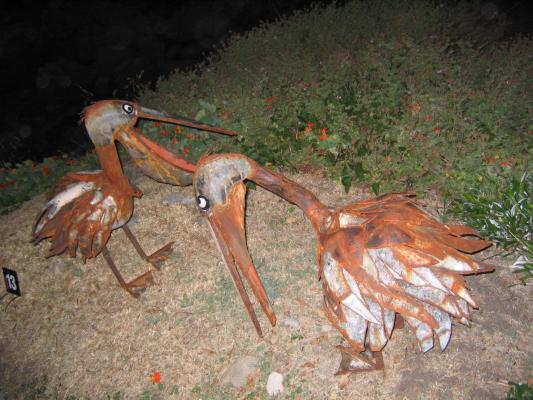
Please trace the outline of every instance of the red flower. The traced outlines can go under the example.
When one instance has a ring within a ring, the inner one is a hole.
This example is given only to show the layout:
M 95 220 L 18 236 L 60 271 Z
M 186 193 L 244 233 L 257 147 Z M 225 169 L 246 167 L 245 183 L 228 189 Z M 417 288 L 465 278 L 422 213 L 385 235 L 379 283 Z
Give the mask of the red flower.
M 0 190 L 3 190 L 7 188 L 10 184 L 10 182 L 9 181 L 5 181 L 7 182 L 0 183 Z
M 328 131 L 328 128 L 326 127 L 322 128 L 320 130 L 321 135 L 326 135 Z
M 418 103 L 413 103 L 408 105 L 408 108 L 411 110 L 412 114 L 418 114 L 421 110 L 421 104 L 417 102 Z
M 178 142 L 176 137 L 174 136 L 172 139 L 172 144 L 176 145 L 177 143 Z
M 440 135 L 440 134 L 442 130 L 440 127 L 438 127 L 434 128 L 434 130 L 435 134 Z
M 176 125 L 175 127 L 175 131 L 177 134 L 181 134 L 183 131 L 183 127 L 179 125 Z
M 50 170 L 49 166 L 45 164 L 46 165 L 43 165 L 42 171 L 44 175 L 45 176 L 49 176 L 50 174 Z
M 316 123 L 312 122 L 308 122 L 307 125 L 307 127 L 313 129 L 316 125 Z
M 190 152 L 190 148 L 188 147 L 184 147 L 183 152 L 186 157 Z
M 506 160 L 501 162 L 500 161 L 499 165 L 504 168 L 509 167 L 513 165 L 510 161 Z
M 319 138 L 319 140 L 323 141 L 328 139 L 330 136 L 326 134 L 322 134 Z
M 153 383 L 157 383 L 157 384 L 161 383 L 161 373 L 158 371 L 157 371 L 152 374 L 151 379 Z
M 427 114 L 429 115 L 426 115 L 425 120 L 427 121 L 431 121 L 433 120 L 433 116 L 431 114 Z
M 160 121 L 156 121 L 155 124 L 156 127 L 160 127 L 161 126 L 161 122 Z
M 268 103 L 272 103 L 274 102 L 276 98 L 273 96 L 267 98 L 264 100 Z
M 165 129 L 163 129 L 161 134 L 165 137 L 169 137 L 169 131 Z

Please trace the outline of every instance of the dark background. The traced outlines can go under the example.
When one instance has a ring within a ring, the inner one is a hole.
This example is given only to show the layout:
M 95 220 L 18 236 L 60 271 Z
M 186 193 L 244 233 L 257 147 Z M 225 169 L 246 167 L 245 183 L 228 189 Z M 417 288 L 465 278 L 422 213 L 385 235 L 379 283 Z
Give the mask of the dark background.
M 198 0 L 168 2 L 160 1 L 145 2 L 118 0 L 113 1 L 93 0 L 84 2 L 63 0 L 42 1 L 37 7 L 34 0 L 21 0 L 2 10 L 0 17 L 0 68 L 2 81 L 0 123 L 0 162 L 17 162 L 27 159 L 39 161 L 44 157 L 64 153 L 81 153 L 92 147 L 83 128 L 78 123 L 81 110 L 92 101 L 108 98 L 134 99 L 136 85 L 156 82 L 158 77 L 166 75 L 178 68 L 191 67 L 202 61 L 215 45 L 229 38 L 232 32 L 244 32 L 264 21 L 270 21 L 312 4 L 309 0 L 282 1 L 262 0 L 202 1 Z M 506 15 L 511 22 L 507 34 L 531 33 L 531 6 L 528 1 L 493 1 L 484 3 L 488 19 L 494 13 Z

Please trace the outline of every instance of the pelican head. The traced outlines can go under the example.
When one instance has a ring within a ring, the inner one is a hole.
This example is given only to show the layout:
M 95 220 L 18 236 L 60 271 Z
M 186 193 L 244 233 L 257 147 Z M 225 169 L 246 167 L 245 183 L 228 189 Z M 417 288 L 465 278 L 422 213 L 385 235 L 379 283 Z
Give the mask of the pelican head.
M 193 180 L 198 208 L 207 219 L 213 236 L 234 281 L 258 334 L 262 336 L 261 328 L 252 305 L 242 282 L 240 272 L 244 275 L 273 327 L 277 321 L 270 304 L 268 296 L 249 254 L 246 242 L 244 219 L 246 187 L 243 181 L 252 177 L 257 165 L 254 161 L 244 156 L 236 154 L 225 154 L 206 157 L 199 161 Z
M 209 156 L 200 160 L 193 178 L 197 205 L 202 214 L 206 217 L 216 242 L 257 331 L 261 337 L 262 333 L 253 308 L 244 288 L 239 270 L 244 276 L 270 322 L 274 327 L 276 319 L 267 294 L 249 254 L 246 242 L 244 219 L 245 215 L 245 199 L 246 191 L 245 180 L 250 180 L 301 208 L 316 227 L 331 213 L 322 205 L 314 195 L 302 187 L 279 174 L 268 170 L 246 156 L 239 154 L 219 154 Z
M 144 107 L 134 102 L 122 100 L 103 100 L 95 103 L 87 107 L 84 111 L 82 120 L 85 124 L 86 128 L 91 139 L 95 145 L 104 146 L 111 144 L 113 141 L 119 139 L 118 135 L 122 132 L 132 129 L 137 123 L 139 119 L 146 119 L 187 126 L 208 131 L 232 135 L 236 132 L 214 127 L 185 117 L 172 115 L 159 111 Z
M 237 132 L 216 127 L 188 118 L 169 114 L 141 106 L 137 103 L 123 100 L 103 100 L 88 106 L 84 111 L 82 120 L 95 147 L 103 168 L 108 174 L 116 177 L 112 181 L 121 180 L 120 164 L 116 150 L 115 141 L 119 142 L 125 147 L 136 166 L 140 168 L 145 174 L 160 182 L 178 185 L 187 185 L 191 183 L 191 172 L 195 172 L 195 165 L 156 142 L 146 137 L 136 125 L 139 119 L 146 119 L 190 127 L 206 131 L 228 135 L 235 135 Z

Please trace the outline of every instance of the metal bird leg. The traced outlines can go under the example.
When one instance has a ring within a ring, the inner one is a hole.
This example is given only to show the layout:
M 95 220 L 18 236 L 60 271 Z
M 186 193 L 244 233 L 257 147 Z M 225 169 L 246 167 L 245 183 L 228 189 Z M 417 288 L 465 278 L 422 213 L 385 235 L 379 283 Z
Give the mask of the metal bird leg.
M 170 242 L 156 251 L 150 255 L 147 255 L 142 248 L 133 233 L 126 224 L 122 228 L 126 235 L 133 245 L 140 257 L 154 266 L 159 271 L 162 263 L 166 260 L 173 250 L 172 247 L 174 241 Z
M 350 346 L 343 346 L 339 345 L 335 347 L 341 351 L 341 362 L 338 370 L 334 375 L 341 375 L 361 372 L 365 372 L 383 370 L 384 366 L 383 357 L 381 351 L 374 352 L 368 349 L 362 352 L 356 351 Z
M 129 282 L 126 282 L 113 260 L 106 246 L 104 246 L 102 253 L 106 261 L 122 288 L 123 288 L 134 297 L 138 298 L 141 292 L 145 290 L 147 286 L 153 283 L 152 271 L 148 271 Z M 166 260 L 166 259 L 172 251 L 172 246 L 174 242 L 169 243 L 150 255 L 147 255 L 132 232 L 127 225 L 121 226 L 127 237 L 131 242 L 139 255 L 142 259 L 150 263 L 155 269 L 160 270 L 162 262 Z
M 122 275 L 118 270 L 106 246 L 103 249 L 102 253 L 107 263 L 123 289 L 124 289 L 134 297 L 139 298 L 141 292 L 145 290 L 148 285 L 154 281 L 150 270 L 138 277 L 127 283 L 125 281 Z

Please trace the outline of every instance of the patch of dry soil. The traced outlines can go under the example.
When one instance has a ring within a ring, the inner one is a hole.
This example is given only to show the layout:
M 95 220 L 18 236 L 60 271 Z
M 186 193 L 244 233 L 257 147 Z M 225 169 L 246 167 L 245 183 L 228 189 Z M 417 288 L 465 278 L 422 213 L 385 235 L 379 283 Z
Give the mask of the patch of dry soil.
M 531 375 L 532 312 L 531 287 L 515 286 L 516 278 L 502 263 L 495 273 L 467 278 L 480 309 L 474 312 L 472 328 L 456 325 L 451 342 L 445 352 L 434 350 L 422 355 L 408 327 L 396 331 L 384 351 L 385 371 L 341 377 L 333 376 L 341 358 L 335 347 L 342 339 L 321 312 L 321 288 L 316 279 L 315 240 L 312 228 L 298 209 L 262 189 L 251 191 L 248 196 L 247 223 L 250 250 L 271 296 L 280 323 L 272 330 L 259 312 L 266 337 L 258 339 L 231 281 L 206 224 L 193 206 L 164 202 L 173 192 L 192 197 L 192 188 L 174 188 L 142 178 L 137 182 L 146 195 L 137 201 L 132 228 L 147 252 L 154 251 L 169 241 L 175 241 L 175 251 L 155 278 L 156 282 L 137 301 L 121 289 L 101 256 L 86 263 L 64 256 L 45 259 L 49 243 L 33 246 L 29 242 L 32 223 L 45 198 L 39 196 L 12 213 L 0 217 L 2 244 L 1 265 L 18 271 L 24 296 L 9 303 L 10 295 L 0 302 L 0 398 L 26 398 L 38 392 L 37 382 L 46 382 L 47 394 L 57 393 L 57 397 L 122 398 L 128 399 L 147 398 L 189 399 L 204 398 L 266 398 L 266 380 L 271 371 L 284 374 L 284 397 L 307 399 L 501 399 L 507 390 L 506 380 L 527 380 Z M 320 199 L 329 205 L 339 205 L 368 195 L 354 190 L 346 196 L 340 185 L 318 175 L 292 175 L 294 179 L 318 194 Z M 115 231 L 108 247 L 127 277 L 134 277 L 149 267 L 136 256 L 122 231 Z M 219 379 L 236 358 L 247 355 L 259 359 L 259 371 L 239 390 L 221 384 Z M 149 378 L 156 371 L 161 372 L 161 385 L 154 385 Z

